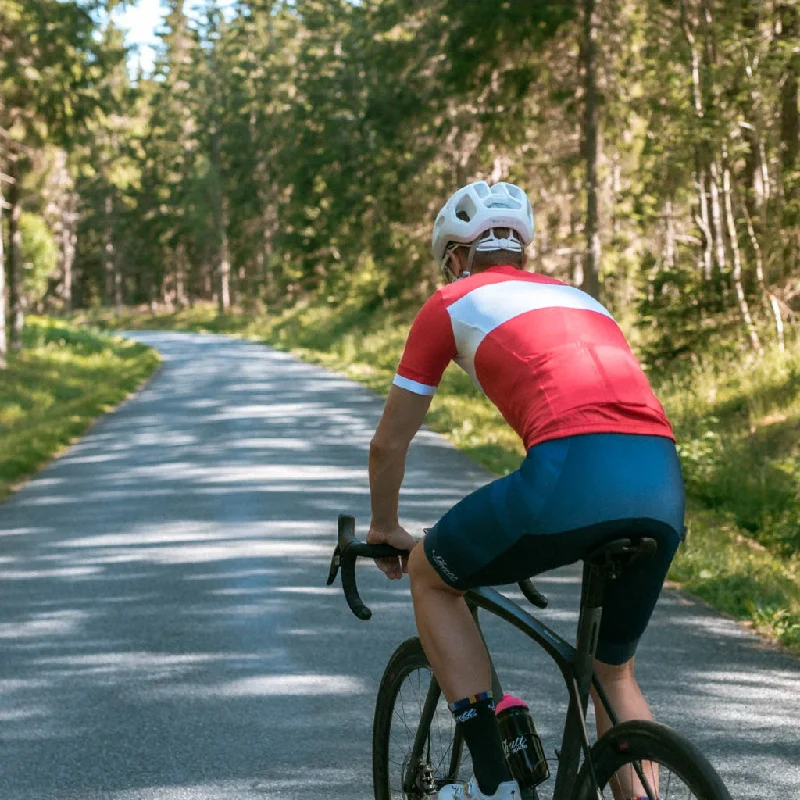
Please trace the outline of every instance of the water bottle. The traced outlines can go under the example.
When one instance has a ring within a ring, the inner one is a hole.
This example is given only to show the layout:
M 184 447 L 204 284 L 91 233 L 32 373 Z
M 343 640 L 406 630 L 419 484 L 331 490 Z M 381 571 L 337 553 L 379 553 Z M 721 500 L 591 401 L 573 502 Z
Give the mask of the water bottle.
M 495 711 L 497 717 L 506 758 L 512 776 L 523 790 L 537 786 L 549 777 L 549 770 L 542 745 L 533 723 L 528 707 L 521 699 L 506 694 L 497 705 Z

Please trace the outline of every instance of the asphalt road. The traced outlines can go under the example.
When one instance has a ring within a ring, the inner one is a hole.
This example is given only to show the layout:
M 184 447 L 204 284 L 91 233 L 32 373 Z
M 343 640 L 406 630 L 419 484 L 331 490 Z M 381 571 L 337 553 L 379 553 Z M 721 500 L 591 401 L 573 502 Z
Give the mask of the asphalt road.
M 142 392 L 96 425 L 84 439 L 0 507 L 0 799 L 5 800 L 191 800 L 271 798 L 355 800 L 370 799 L 370 734 L 375 691 L 389 653 L 414 630 L 407 585 L 386 581 L 370 564 L 359 570 L 363 594 L 375 615 L 367 624 L 351 616 L 338 590 L 325 588 L 337 514 L 346 510 L 365 523 L 368 510 L 366 463 L 369 441 L 383 401 L 350 381 L 266 348 L 220 337 L 141 332 L 134 337 L 161 350 L 165 366 Z M 740 798 L 800 797 L 800 665 L 699 603 L 666 591 L 638 655 L 638 675 L 659 719 L 680 729 L 704 749 Z M 416 532 L 488 475 L 437 436 L 423 431 L 411 449 L 402 505 L 403 517 Z M 508 688 L 530 700 L 548 752 L 556 745 L 565 695 L 557 670 L 517 632 L 488 623 L 487 635 Z M 571 567 L 538 580 L 553 606 L 542 614 L 556 629 L 571 635 L 576 619 L 578 572 Z

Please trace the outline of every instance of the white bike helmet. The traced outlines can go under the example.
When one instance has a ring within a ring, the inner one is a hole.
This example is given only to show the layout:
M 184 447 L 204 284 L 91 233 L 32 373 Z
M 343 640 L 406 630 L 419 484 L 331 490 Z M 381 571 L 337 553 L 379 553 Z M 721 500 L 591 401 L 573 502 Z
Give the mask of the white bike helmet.
M 508 249 L 515 253 L 523 251 L 519 241 L 512 237 L 499 239 L 494 236 L 493 228 L 509 228 L 516 232 L 522 240 L 522 245 L 527 246 L 533 240 L 534 220 L 532 208 L 525 192 L 514 184 L 500 182 L 490 186 L 484 180 L 467 185 L 454 193 L 440 211 L 434 223 L 432 242 L 433 253 L 440 267 L 444 267 L 448 245 L 452 243 L 468 244 L 474 241 L 483 233 L 488 231 L 490 235 L 478 243 L 475 249 L 479 252 Z

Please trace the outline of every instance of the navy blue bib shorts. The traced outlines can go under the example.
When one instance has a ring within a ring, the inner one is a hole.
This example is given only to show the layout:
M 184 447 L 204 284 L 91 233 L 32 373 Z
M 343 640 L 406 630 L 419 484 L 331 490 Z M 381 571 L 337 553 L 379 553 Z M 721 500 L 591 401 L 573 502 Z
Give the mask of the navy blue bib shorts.
M 637 561 L 617 578 L 607 583 L 596 657 L 606 664 L 619 665 L 631 659 L 651 616 L 684 530 L 684 486 L 674 441 L 664 437 L 613 433 L 582 435 L 547 441 L 532 447 L 518 470 L 473 492 L 449 510 L 424 538 L 424 549 L 429 561 L 447 585 L 459 590 L 492 585 L 509 584 L 580 560 L 606 541 L 622 537 L 651 537 L 659 543 L 654 557 Z

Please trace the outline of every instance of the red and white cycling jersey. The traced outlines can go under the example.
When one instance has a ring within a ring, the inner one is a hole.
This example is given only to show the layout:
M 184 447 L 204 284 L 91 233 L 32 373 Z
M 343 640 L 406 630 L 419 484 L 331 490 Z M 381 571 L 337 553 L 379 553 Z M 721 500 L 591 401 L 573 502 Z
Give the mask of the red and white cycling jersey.
M 496 266 L 441 288 L 424 304 L 411 328 L 393 384 L 417 394 L 432 395 L 451 359 L 467 372 L 523 440 L 526 449 L 543 441 L 581 434 L 610 432 L 674 437 L 670 423 L 616 322 L 603 306 L 587 294 L 550 277 L 519 270 L 512 266 Z

